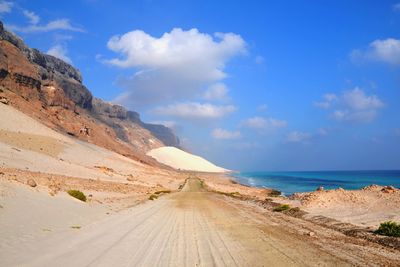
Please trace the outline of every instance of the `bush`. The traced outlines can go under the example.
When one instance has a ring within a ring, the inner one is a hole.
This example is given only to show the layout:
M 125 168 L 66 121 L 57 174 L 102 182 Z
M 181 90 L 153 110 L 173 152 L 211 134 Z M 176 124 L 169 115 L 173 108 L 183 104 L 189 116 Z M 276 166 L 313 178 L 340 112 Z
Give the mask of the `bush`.
M 158 195 L 161 194 L 171 193 L 171 190 L 162 190 L 160 191 L 156 191 L 154 194 Z
M 149 200 L 154 200 L 158 198 L 158 196 L 154 194 L 153 194 L 149 196 Z
M 396 237 L 400 237 L 400 224 L 397 223 L 392 221 L 388 221 L 380 224 L 379 228 L 374 232 L 381 235 Z
M 84 202 L 86 202 L 86 198 L 85 194 L 78 190 L 68 190 L 67 193 L 73 197 L 80 200 Z
M 290 208 L 290 206 L 286 204 L 282 204 L 278 206 L 273 209 L 273 211 L 277 212 L 281 212 L 287 210 L 291 209 Z

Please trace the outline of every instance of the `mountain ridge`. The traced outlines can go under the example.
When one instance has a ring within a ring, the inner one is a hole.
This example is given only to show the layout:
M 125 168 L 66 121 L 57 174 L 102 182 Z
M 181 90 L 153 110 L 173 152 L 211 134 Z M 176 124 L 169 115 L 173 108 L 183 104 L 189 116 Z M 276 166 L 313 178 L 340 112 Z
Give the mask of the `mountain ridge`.
M 128 110 L 121 106 L 106 102 L 93 96 L 89 89 L 83 83 L 83 79 L 80 71 L 62 60 L 50 55 L 45 54 L 36 49 L 29 48 L 22 39 L 5 29 L 0 20 L 0 97 L 3 101 L 8 103 L 52 128 L 78 138 L 104 147 L 146 163 L 157 164 L 145 154 L 150 150 L 162 146 L 171 146 L 180 147 L 179 139 L 170 128 L 163 125 L 151 124 L 141 121 L 139 113 Z

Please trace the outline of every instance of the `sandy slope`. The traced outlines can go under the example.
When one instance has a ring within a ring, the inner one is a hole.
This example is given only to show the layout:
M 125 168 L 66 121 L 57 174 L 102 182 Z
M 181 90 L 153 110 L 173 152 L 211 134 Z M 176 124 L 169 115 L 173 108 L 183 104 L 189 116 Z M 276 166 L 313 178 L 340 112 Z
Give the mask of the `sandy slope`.
M 372 185 L 359 190 L 345 190 L 341 189 L 317 191 L 313 192 L 299 193 L 295 194 L 292 198 L 301 202 L 301 208 L 310 213 L 308 216 L 321 215 L 341 221 L 363 226 L 367 226 L 377 228 L 379 224 L 385 221 L 400 221 L 400 190 L 395 188 L 388 190 L 382 186 Z
M 26 170 L 64 175 L 83 178 L 99 179 L 111 181 L 126 182 L 127 175 L 153 177 L 158 174 L 163 174 L 168 175 L 168 171 L 161 170 L 153 167 L 148 166 L 101 147 L 61 134 L 43 125 L 30 117 L 10 106 L 0 104 L 0 167 L 12 168 Z M 103 171 L 107 168 L 111 169 L 113 173 Z
M 175 147 L 162 147 L 151 150 L 146 154 L 154 158 L 158 161 L 164 164 L 172 167 L 176 169 L 204 172 L 227 172 L 228 170 L 217 166 L 201 157 L 188 153 Z
M 323 238 L 307 236 L 301 233 L 307 230 L 307 223 L 300 224 L 292 218 L 281 218 L 261 214 L 247 205 L 234 203 L 232 199 L 213 193 L 202 191 L 200 180 L 190 179 L 182 192 L 163 197 L 110 216 L 99 222 L 86 226 L 79 230 L 70 230 L 29 242 L 24 242 L 15 247 L 3 247 L 0 251 L 0 266 L 7 266 L 317 266 L 380 265 L 400 260 L 400 255 L 392 252 L 346 241 L 340 241 L 343 237 L 336 233 L 319 233 L 318 227 L 315 232 Z
M 65 193 L 60 193 L 52 197 L 47 194 L 47 189 L 40 187 L 33 188 L 8 181 L 0 180 L 0 234 L 1 238 L 0 247 L 0 251 L 12 248 L 18 248 L 22 243 L 29 242 L 41 237 L 50 235 L 54 232 L 68 230 L 75 226 L 81 226 L 105 216 L 108 211 L 105 207 L 97 203 L 87 204 L 72 198 Z M 20 254 L 20 250 L 15 250 L 14 253 Z

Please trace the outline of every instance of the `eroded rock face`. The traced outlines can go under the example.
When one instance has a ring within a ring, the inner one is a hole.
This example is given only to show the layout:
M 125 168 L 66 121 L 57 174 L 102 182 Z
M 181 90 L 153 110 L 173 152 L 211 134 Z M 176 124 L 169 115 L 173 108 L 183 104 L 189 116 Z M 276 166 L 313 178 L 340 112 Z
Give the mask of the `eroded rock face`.
M 152 135 L 162 142 L 165 146 L 171 146 L 180 147 L 179 139 L 170 128 L 166 127 L 162 125 L 152 124 L 145 123 L 141 121 L 140 116 L 137 112 L 129 111 L 122 106 L 109 103 L 97 98 L 94 98 L 92 104 L 93 107 L 92 110 L 95 115 L 105 123 L 114 129 L 118 134 L 119 138 L 123 140 L 129 139 L 125 133 L 122 129 L 124 124 L 130 124 L 134 126 L 134 127 L 143 128 L 149 131 L 151 135 Z M 159 146 L 149 144 L 149 147 L 154 148 Z M 152 136 L 148 136 L 149 141 Z M 114 119 L 118 119 L 120 123 Z
M 9 42 L 19 49 L 29 62 L 35 65 L 37 74 L 37 78 L 17 72 L 12 73 L 14 80 L 18 83 L 40 90 L 41 84 L 42 83 L 56 82 L 60 88 L 62 88 L 67 96 L 76 104 L 81 107 L 87 109 L 91 109 L 92 95 L 88 89 L 82 84 L 82 77 L 79 71 L 69 64 L 53 56 L 42 53 L 36 49 L 31 49 L 17 36 L 5 30 L 1 21 L 0 23 L 0 39 Z M 11 75 L 9 69 L 1 68 L 0 71 L 0 78 L 4 79 L 7 75 Z
M 22 39 L 4 29 L 3 25 L 0 21 L 0 86 L 5 89 L 0 91 L 0 96 L 6 98 L 12 106 L 36 118 L 49 127 L 114 151 L 123 155 L 145 162 L 153 163 L 145 154 L 150 150 L 164 145 L 173 146 L 179 146 L 179 140 L 170 128 L 160 125 L 147 124 L 142 122 L 138 113 L 93 97 L 91 93 L 82 83 L 82 77 L 79 71 L 69 64 L 55 57 L 42 53 L 38 50 L 29 48 Z

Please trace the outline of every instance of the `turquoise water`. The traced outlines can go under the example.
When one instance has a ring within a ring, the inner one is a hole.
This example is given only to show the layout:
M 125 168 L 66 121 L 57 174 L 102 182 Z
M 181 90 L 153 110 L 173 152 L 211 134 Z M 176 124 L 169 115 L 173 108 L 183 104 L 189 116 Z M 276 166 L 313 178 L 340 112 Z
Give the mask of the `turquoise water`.
M 358 189 L 372 184 L 383 185 L 391 185 L 400 188 L 400 170 L 391 171 L 385 170 L 387 171 L 326 171 L 304 172 L 246 172 L 231 174 L 239 182 L 250 186 L 271 188 L 279 190 L 285 195 L 289 195 L 298 192 L 302 192 L 313 191 L 320 186 L 322 186 L 326 189 L 334 189 L 340 187 L 346 189 Z

